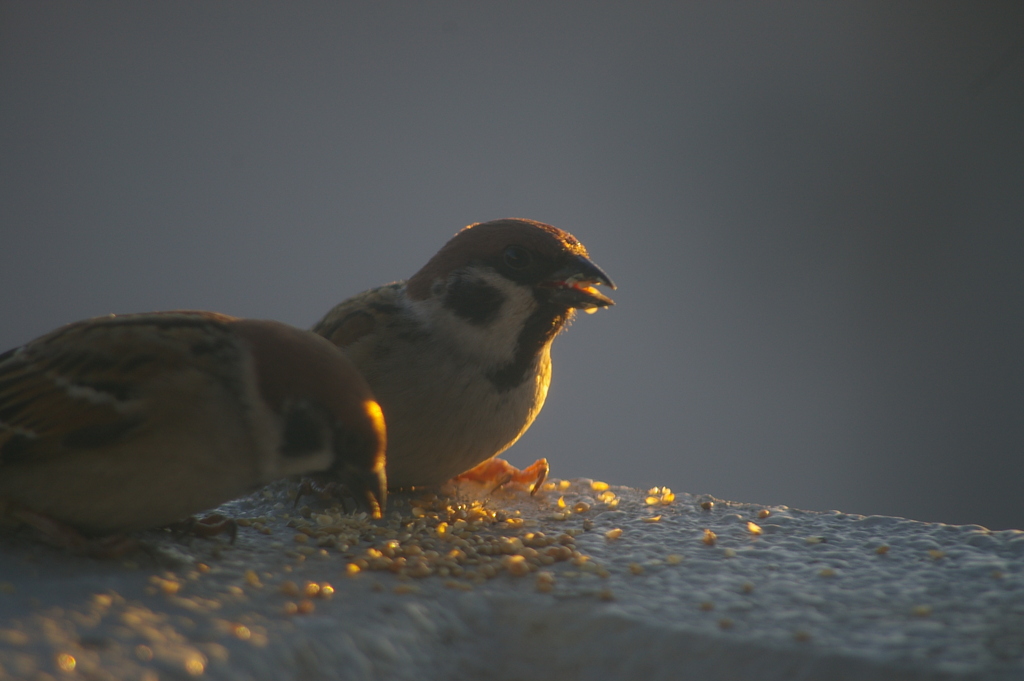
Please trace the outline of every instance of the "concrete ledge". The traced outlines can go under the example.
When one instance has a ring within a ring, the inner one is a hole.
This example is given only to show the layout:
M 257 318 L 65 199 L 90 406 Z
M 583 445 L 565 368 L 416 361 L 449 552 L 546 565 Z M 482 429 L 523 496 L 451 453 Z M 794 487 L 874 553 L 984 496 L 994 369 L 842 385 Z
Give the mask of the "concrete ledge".
M 486 502 L 513 520 L 485 526 L 478 535 L 524 537 L 528 532 L 561 535 L 578 557 L 515 576 L 506 569 L 491 579 L 433 575 L 404 581 L 390 571 L 361 570 L 352 577 L 348 565 L 412 521 L 410 498 L 396 498 L 387 519 L 361 529 L 362 541 L 343 549 L 297 543 L 289 523 L 330 523 L 328 508 L 314 504 L 312 519 L 296 518 L 283 483 L 220 509 L 239 518 L 263 518 L 262 529 L 243 527 L 234 546 L 221 539 L 180 542 L 164 531 L 143 535 L 150 549 L 120 561 L 89 560 L 43 546 L 23 534 L 0 536 L 0 679 L 88 678 L 93 679 L 438 679 L 486 677 L 498 679 L 1024 679 L 1024 532 L 921 523 L 897 518 L 807 512 L 613 487 L 607 491 L 578 479 L 537 496 L 502 492 Z M 309 583 L 333 587 L 332 599 L 294 592 Z M 429 527 L 434 547 L 458 546 L 453 529 L 441 537 Z

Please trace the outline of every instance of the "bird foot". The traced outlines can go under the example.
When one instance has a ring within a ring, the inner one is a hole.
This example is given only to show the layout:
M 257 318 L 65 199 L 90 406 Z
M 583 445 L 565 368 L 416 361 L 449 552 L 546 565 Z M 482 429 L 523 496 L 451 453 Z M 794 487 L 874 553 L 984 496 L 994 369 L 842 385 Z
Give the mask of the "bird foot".
M 336 481 L 330 481 L 326 482 L 307 477 L 300 482 L 296 493 L 294 507 L 298 507 L 303 498 L 310 496 L 314 496 L 322 501 L 339 503 L 345 513 L 358 511 L 360 507 L 358 503 L 351 505 L 347 501 L 351 498 L 344 485 Z M 380 508 L 370 508 L 370 516 L 376 518 L 381 517 Z
M 134 551 L 140 546 L 138 540 L 118 534 L 94 538 L 87 537 L 71 526 L 47 516 L 12 502 L 0 504 L 0 515 L 33 528 L 47 543 L 79 554 L 102 559 L 116 559 Z
M 338 483 L 334 481 L 325 482 L 306 477 L 304 477 L 299 484 L 293 506 L 298 507 L 302 499 L 309 496 L 315 496 L 323 501 L 340 501 L 344 506 L 343 491 Z
M 191 517 L 185 520 L 169 525 L 168 528 L 175 532 L 179 538 L 188 535 L 204 538 L 208 538 L 224 534 L 229 535 L 231 544 L 235 543 L 238 531 L 238 524 L 233 519 L 218 513 L 214 513 L 201 518 Z
M 453 479 L 456 483 L 466 481 L 487 485 L 493 485 L 491 492 L 510 485 L 520 487 L 528 487 L 530 494 L 536 494 L 547 477 L 549 470 L 549 465 L 546 459 L 539 459 L 522 470 L 518 469 L 503 459 L 494 457 L 457 476 Z

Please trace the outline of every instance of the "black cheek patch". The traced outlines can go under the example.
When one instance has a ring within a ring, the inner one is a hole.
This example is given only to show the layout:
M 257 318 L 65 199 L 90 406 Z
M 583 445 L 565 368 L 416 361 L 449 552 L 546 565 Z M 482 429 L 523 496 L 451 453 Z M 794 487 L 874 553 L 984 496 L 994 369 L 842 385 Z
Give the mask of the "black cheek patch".
M 448 285 L 444 301 L 444 306 L 471 323 L 480 326 L 486 325 L 496 318 L 504 302 L 505 297 L 500 290 L 486 283 L 476 280 L 457 278 Z
M 294 457 L 303 456 L 323 449 L 326 443 L 327 425 L 324 413 L 305 402 L 298 402 L 288 407 L 285 417 L 280 452 L 284 457 Z

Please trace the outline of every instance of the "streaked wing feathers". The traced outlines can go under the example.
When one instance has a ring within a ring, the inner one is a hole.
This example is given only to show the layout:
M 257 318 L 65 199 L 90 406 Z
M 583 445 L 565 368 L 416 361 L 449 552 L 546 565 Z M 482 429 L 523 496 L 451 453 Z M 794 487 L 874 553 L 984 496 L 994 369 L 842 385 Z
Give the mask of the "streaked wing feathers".
M 129 436 L 146 421 L 146 397 L 151 384 L 179 368 L 190 365 L 224 380 L 230 380 L 225 371 L 226 364 L 237 360 L 238 349 L 220 315 L 202 315 L 191 313 L 166 313 L 99 318 L 65 326 L 0 358 L 0 464 L 15 464 L 58 455 L 66 450 L 83 449 L 114 443 Z
M 312 330 L 331 341 L 340 348 L 347 348 L 363 337 L 386 325 L 385 317 L 393 316 L 399 310 L 398 303 L 399 293 L 405 282 L 398 282 L 369 290 L 343 301 L 326 314 L 323 319 L 314 326 Z

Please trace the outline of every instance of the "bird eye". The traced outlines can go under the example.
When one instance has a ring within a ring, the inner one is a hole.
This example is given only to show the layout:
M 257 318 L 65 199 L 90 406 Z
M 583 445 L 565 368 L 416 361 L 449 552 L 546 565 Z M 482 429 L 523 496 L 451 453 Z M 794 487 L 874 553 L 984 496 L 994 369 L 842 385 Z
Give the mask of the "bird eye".
M 521 270 L 526 268 L 532 264 L 532 255 L 527 249 L 517 246 L 510 246 L 504 250 L 503 256 L 505 264 L 512 269 L 517 270 Z

